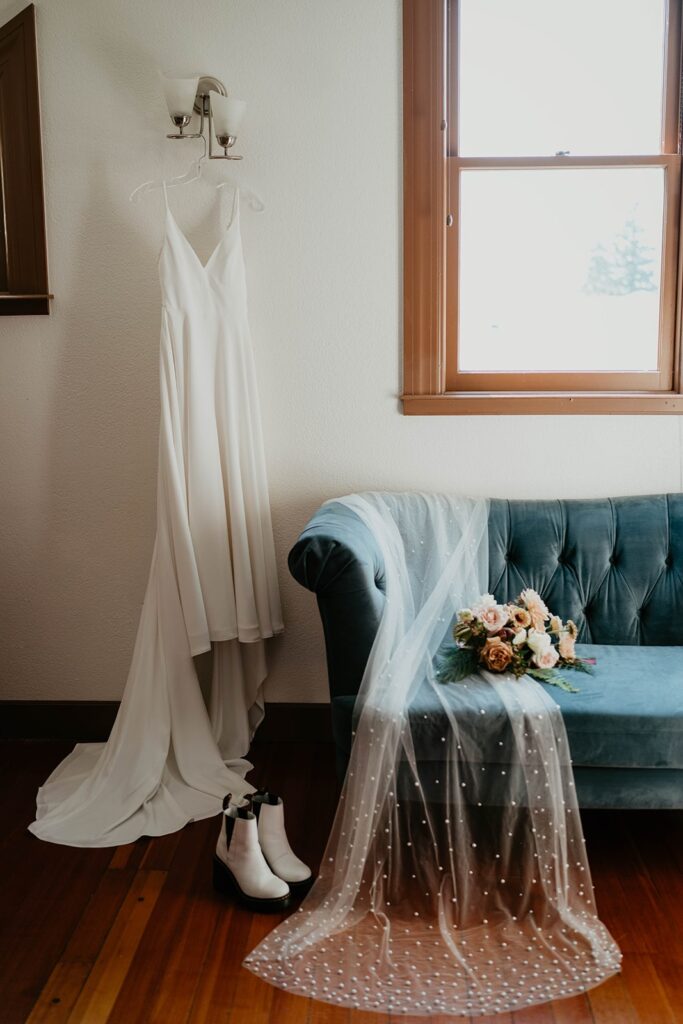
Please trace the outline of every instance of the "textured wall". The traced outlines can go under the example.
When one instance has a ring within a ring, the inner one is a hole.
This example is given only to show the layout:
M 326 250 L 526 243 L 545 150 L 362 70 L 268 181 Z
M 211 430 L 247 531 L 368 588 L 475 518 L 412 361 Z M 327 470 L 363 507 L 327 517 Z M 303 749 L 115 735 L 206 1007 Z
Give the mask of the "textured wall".
M 250 105 L 241 143 L 246 160 L 229 169 L 264 196 L 268 210 L 243 216 L 252 315 L 287 632 L 272 648 L 271 700 L 317 700 L 325 697 L 323 648 L 314 600 L 288 578 L 285 554 L 310 513 L 327 497 L 369 487 L 437 489 L 503 496 L 602 495 L 681 489 L 680 422 L 669 418 L 406 418 L 400 414 L 401 262 L 400 1 L 389 0 L 37 0 L 51 288 L 56 295 L 52 316 L 0 319 L 0 565 L 1 696 L 43 699 L 114 699 L 123 689 L 153 544 L 158 403 L 157 362 L 159 299 L 156 260 L 161 241 L 163 200 L 158 192 L 133 207 L 127 196 L 141 180 L 185 170 L 192 144 L 165 142 L 168 125 L 155 71 L 158 66 L 214 73 Z M 205 182 L 172 193 L 176 215 L 204 258 L 220 231 L 212 187 L 226 172 L 225 164 L 211 164 Z M 0 4 L 7 18 L 24 4 Z

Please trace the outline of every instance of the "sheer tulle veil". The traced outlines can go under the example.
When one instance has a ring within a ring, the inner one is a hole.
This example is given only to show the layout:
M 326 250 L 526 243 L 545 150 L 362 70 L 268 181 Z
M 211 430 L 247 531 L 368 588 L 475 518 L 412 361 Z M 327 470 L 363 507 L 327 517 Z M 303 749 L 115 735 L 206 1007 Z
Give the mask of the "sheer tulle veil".
M 596 915 L 565 730 L 558 706 L 542 685 L 530 679 L 481 674 L 454 685 L 437 682 L 438 650 L 448 637 L 454 614 L 488 589 L 487 502 L 439 495 L 366 493 L 340 499 L 371 530 L 383 558 L 386 575 L 386 603 L 359 693 L 355 737 L 345 782 L 318 879 L 303 904 L 248 955 L 244 966 L 279 987 L 332 1003 L 394 1013 L 472 1015 L 512 1010 L 576 993 L 596 985 L 620 969 L 620 951 Z

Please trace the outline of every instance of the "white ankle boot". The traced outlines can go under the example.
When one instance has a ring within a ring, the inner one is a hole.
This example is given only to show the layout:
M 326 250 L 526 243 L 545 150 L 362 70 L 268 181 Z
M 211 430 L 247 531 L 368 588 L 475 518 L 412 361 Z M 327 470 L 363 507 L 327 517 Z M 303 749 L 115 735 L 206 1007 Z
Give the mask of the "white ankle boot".
M 267 791 L 260 790 L 251 795 L 252 808 L 258 820 L 258 838 L 269 867 L 279 878 L 284 880 L 294 892 L 308 889 L 312 883 L 312 875 L 310 869 L 293 853 L 286 834 L 284 820 L 284 807 L 282 799 L 276 795 Z
M 229 894 L 249 909 L 264 912 L 277 912 L 284 909 L 289 905 L 291 898 L 289 886 L 269 868 L 259 843 L 257 817 L 250 811 L 248 801 L 241 806 L 231 805 L 229 795 L 224 802 L 223 816 L 214 859 L 213 878 L 214 888 L 224 894 Z

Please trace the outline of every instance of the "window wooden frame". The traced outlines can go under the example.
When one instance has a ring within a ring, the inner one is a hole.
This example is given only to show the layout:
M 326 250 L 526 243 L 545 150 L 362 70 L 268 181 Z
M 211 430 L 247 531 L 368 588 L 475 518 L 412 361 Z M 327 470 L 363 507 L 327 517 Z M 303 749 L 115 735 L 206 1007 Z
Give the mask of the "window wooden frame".
M 668 0 L 663 139 L 664 154 L 640 157 L 611 157 L 465 158 L 457 156 L 455 115 L 456 61 L 448 53 L 448 35 L 457 31 L 458 0 L 403 0 L 404 62 L 404 354 L 403 411 L 408 414 L 593 413 L 683 413 L 683 379 L 680 356 L 681 320 L 681 163 L 680 146 L 681 0 Z M 648 373 L 578 374 L 493 374 L 465 373 L 457 371 L 457 205 L 460 168 L 650 166 L 664 167 L 666 189 L 661 291 L 659 372 Z
M 50 296 L 48 284 L 42 165 L 41 137 L 34 6 L 30 5 L 0 28 L 0 197 L 3 209 L 0 218 L 0 266 L 2 270 L 0 285 L 0 315 L 48 314 Z

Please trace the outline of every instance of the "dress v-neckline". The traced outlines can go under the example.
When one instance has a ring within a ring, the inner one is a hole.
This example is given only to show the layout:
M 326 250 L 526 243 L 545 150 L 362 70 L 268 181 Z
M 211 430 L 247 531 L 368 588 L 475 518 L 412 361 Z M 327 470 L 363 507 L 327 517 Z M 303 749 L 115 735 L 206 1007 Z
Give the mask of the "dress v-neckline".
M 177 232 L 180 236 L 202 271 L 206 272 L 223 244 L 226 238 L 231 232 L 237 218 L 237 208 L 234 209 L 231 219 L 215 247 L 205 263 L 202 262 L 195 249 L 189 241 L 186 235 L 180 227 L 168 204 L 166 207 L 167 218 L 170 218 Z

